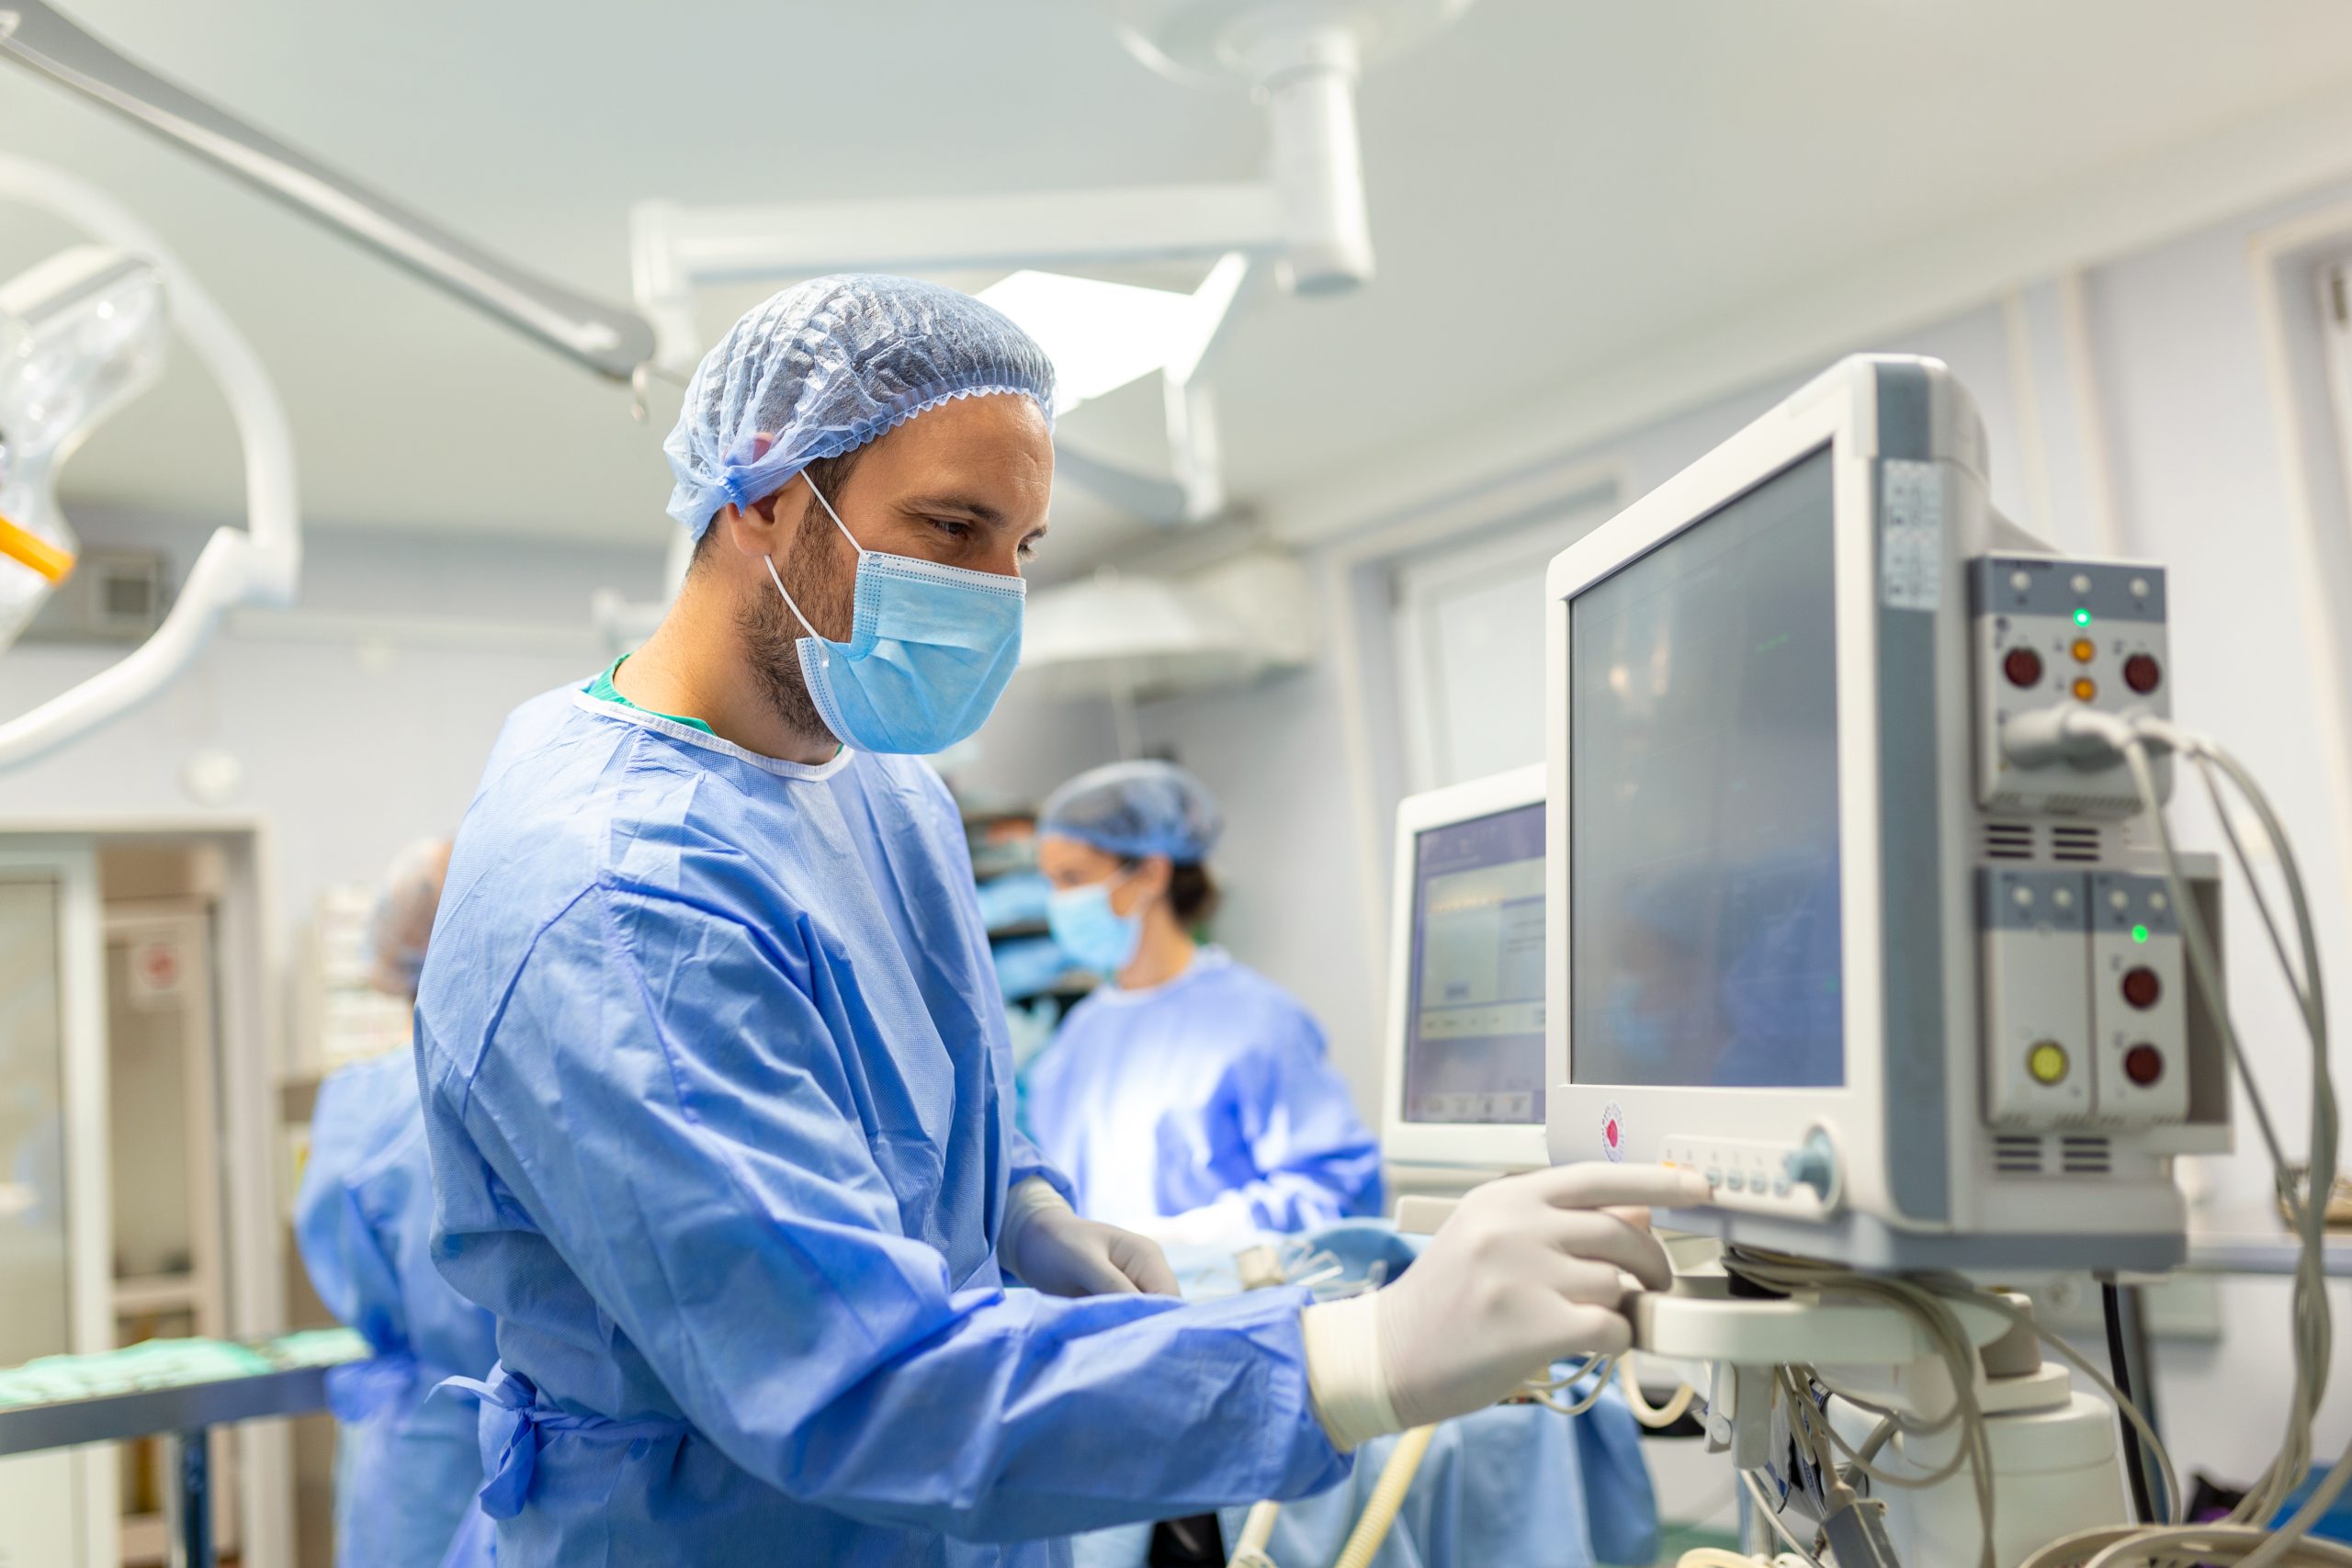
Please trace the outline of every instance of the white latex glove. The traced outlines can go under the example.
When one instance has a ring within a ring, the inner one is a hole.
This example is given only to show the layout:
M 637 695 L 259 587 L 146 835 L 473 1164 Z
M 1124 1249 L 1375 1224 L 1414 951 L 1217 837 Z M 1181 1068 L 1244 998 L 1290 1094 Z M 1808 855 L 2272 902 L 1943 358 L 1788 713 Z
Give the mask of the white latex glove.
M 1007 1217 L 997 1246 L 1000 1262 L 1025 1284 L 1044 1293 L 1069 1297 L 1124 1293 L 1180 1294 L 1178 1283 L 1159 1245 L 1136 1234 L 1079 1216 L 1047 1181 L 1035 1176 L 1019 1184 L 1009 1196 Z
M 1396 1281 L 1374 1292 L 1308 1307 L 1302 1315 L 1309 1382 L 1317 1410 L 1336 1446 L 1350 1450 L 1376 1436 L 1466 1414 L 1500 1400 L 1560 1359 L 1628 1348 L 1632 1326 L 1619 1308 L 1627 1292 L 1624 1274 L 1653 1291 L 1671 1286 L 1668 1255 L 1649 1228 L 1647 1206 L 1690 1207 L 1705 1202 L 1709 1188 L 1696 1172 L 1588 1162 L 1493 1181 L 1470 1192 L 1439 1229 L 1423 1253 Z

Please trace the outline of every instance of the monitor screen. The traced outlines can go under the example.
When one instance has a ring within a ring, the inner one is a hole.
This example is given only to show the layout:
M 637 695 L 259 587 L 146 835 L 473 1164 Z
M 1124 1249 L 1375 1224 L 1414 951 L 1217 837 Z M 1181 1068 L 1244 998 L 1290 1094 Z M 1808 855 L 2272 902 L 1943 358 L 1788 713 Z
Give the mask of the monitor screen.
M 1423 830 L 1415 837 L 1409 1010 L 1405 1045 L 1403 1120 L 1417 1123 L 1541 1124 L 1544 1119 L 1544 876 L 1545 806 L 1540 802 Z
M 1780 473 L 1577 595 L 1570 604 L 1570 1080 L 1582 1085 L 1834 1087 L 1844 1082 L 1831 462 L 1826 448 Z

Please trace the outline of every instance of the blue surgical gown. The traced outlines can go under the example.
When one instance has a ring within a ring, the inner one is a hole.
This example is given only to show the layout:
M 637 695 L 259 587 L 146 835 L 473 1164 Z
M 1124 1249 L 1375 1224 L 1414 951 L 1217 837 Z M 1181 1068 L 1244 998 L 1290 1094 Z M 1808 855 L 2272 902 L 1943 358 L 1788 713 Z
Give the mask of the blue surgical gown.
M 490 1314 L 454 1291 L 429 1259 L 433 1194 L 414 1062 L 405 1052 L 339 1068 L 320 1088 L 296 1215 L 297 1243 L 314 1287 L 329 1311 L 367 1337 L 377 1358 L 329 1374 L 330 1398 L 339 1422 L 335 1483 L 336 1561 L 346 1568 L 438 1568 L 482 1481 L 474 1411 L 434 1389 L 445 1377 L 487 1375 L 496 1354 Z
M 1650 1478 L 1639 1450 L 1639 1427 L 1613 1390 L 1588 1413 L 1567 1418 L 1537 1404 L 1497 1405 L 1438 1426 L 1389 1536 L 1372 1562 L 1375 1568 L 1594 1568 L 1598 1564 L 1641 1565 L 1657 1561 L 1657 1511 Z M 1363 1446 L 1351 1483 L 1283 1507 L 1269 1544 L 1268 1556 L 1281 1564 L 1319 1564 L 1334 1561 L 1364 1511 L 1398 1438 L 1384 1436 Z M 1248 1510 L 1221 1510 L 1221 1526 L 1227 1543 L 1238 1540 Z
M 775 1561 L 849 1565 L 1064 1563 L 1070 1531 L 1327 1488 L 1349 1472 L 1311 1411 L 1294 1290 L 1200 1306 L 1135 1295 L 1066 1301 L 1007 1288 L 993 1256 L 1010 1183 L 1051 1171 L 1010 1125 L 1006 1031 L 956 807 L 925 763 L 846 752 L 819 768 L 763 759 L 684 724 L 563 690 L 528 703 L 509 719 L 458 836 L 423 984 L 416 1040 L 436 1186 L 435 1258 L 447 1277 L 497 1316 L 499 1356 L 480 1427 L 501 1565 Z
M 1215 949 L 1205 949 L 1182 975 L 1161 986 L 1132 993 L 1106 987 L 1080 1002 L 1028 1074 L 1027 1116 L 1038 1145 L 1071 1178 L 1080 1212 L 1111 1224 L 1148 1231 L 1156 1221 L 1215 1205 L 1238 1228 L 1292 1233 L 1379 1211 L 1381 1186 L 1378 1144 L 1357 1114 L 1348 1088 L 1328 1061 L 1315 1019 L 1280 987 Z

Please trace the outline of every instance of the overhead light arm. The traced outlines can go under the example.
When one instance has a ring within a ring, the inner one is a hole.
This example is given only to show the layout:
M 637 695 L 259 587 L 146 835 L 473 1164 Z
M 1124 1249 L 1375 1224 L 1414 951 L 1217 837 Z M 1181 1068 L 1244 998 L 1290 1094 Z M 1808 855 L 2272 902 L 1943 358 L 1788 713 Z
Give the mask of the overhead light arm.
M 1227 503 L 1213 390 L 1205 371 L 1217 351 L 1232 338 L 1227 329 L 1254 273 L 1249 256 L 1237 253 L 1223 256 L 1194 293 L 1196 334 L 1165 368 L 1163 389 L 1164 418 L 1176 486 L 1181 495 L 1176 519 L 1195 524 L 1223 513 Z
M 1124 464 L 1091 454 L 1064 439 L 1056 440 L 1057 479 L 1066 478 L 1136 518 L 1154 523 L 1175 523 L 1183 519 L 1187 511 L 1187 494 L 1182 483 L 1137 470 Z
M 638 312 L 587 298 L 533 272 L 504 261 L 268 135 L 131 60 L 41 0 L 0 0 L 0 52 L 55 79 L 353 239 L 438 288 L 603 375 L 624 379 L 654 356 L 653 331 Z
M 847 269 L 923 273 L 1057 271 L 1174 261 L 1214 263 L 1193 296 L 1193 327 L 1161 365 L 1173 479 L 1138 473 L 1062 445 L 1063 469 L 1075 479 L 1148 522 L 1199 522 L 1225 510 L 1215 412 L 1204 371 L 1252 277 L 1274 272 L 1293 293 L 1336 294 L 1368 282 L 1374 269 L 1353 94 L 1365 65 L 1406 51 L 1459 17 L 1470 0 L 1122 0 L 1121 39 L 1151 69 L 1198 86 L 1246 86 L 1268 112 L 1271 153 L 1268 177 L 1249 183 L 842 202 L 692 208 L 671 201 L 642 202 L 631 210 L 633 295 L 656 327 L 662 364 L 683 371 L 705 347 L 693 310 L 697 289 L 709 286 L 785 282 Z
M 697 289 L 717 285 L 771 282 L 847 269 L 933 273 L 1015 269 L 1017 275 L 981 294 L 1051 344 L 1055 335 L 1001 293 L 1044 269 L 1168 261 L 1210 261 L 1206 274 L 1187 300 L 1159 367 L 1165 378 L 1165 415 L 1173 479 L 1143 473 L 1060 442 L 1062 469 L 1070 479 L 1146 522 L 1200 522 L 1223 511 L 1226 500 L 1205 368 L 1231 334 L 1227 331 L 1264 257 L 1280 253 L 1283 230 L 1272 186 L 1227 185 L 969 197 L 700 208 L 663 201 L 639 203 L 630 213 L 636 299 L 656 325 L 662 363 L 684 373 L 704 348 L 694 309 Z
M 1243 258 L 1277 253 L 1283 234 L 1278 197 L 1270 183 L 1234 183 L 941 197 L 698 207 L 666 201 L 640 201 L 630 212 L 634 297 L 656 325 L 664 364 L 690 366 L 706 346 L 693 321 L 694 295 L 699 288 L 795 279 L 840 271 L 936 273 L 1063 269 L 1156 262 L 1215 261 L 1237 253 Z

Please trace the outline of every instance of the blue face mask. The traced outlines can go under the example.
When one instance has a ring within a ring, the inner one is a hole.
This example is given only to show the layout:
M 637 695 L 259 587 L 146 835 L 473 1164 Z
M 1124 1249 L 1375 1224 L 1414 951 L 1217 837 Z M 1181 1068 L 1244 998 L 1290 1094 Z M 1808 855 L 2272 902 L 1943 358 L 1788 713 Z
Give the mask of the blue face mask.
M 838 739 L 855 749 L 876 753 L 936 754 L 976 732 L 987 719 L 1019 660 L 1025 581 L 863 548 L 812 482 L 809 491 L 858 552 L 850 641 L 842 644 L 820 637 L 793 602 L 769 558 L 767 569 L 785 602 L 809 635 L 797 644 L 804 680 L 820 718 Z
M 1082 966 L 1102 975 L 1114 975 L 1132 962 L 1140 944 L 1143 923 L 1143 904 L 1128 916 L 1119 916 L 1110 901 L 1114 887 L 1125 881 L 1125 877 L 1053 892 L 1048 899 L 1048 926 L 1052 940 Z

